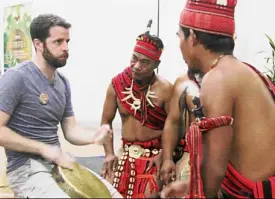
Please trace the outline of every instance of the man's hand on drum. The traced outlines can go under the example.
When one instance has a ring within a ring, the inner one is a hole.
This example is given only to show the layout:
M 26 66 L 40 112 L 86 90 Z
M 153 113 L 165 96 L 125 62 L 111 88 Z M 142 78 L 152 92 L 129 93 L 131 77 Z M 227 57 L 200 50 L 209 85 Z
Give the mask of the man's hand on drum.
M 101 171 L 101 176 L 104 178 L 110 178 L 112 177 L 114 172 L 116 169 L 118 161 L 118 157 L 113 154 L 109 154 L 111 155 L 106 155 L 103 167 Z
M 59 146 L 55 146 L 43 144 L 42 148 L 41 146 L 40 154 L 43 158 L 47 160 L 64 168 L 70 169 L 71 170 L 73 169 L 73 165 L 75 161 L 75 160 L 72 156 L 67 153 L 62 151 L 62 150 Z
M 94 136 L 93 139 L 94 143 L 97 144 L 101 145 L 108 141 L 112 140 L 113 136 L 113 132 L 111 128 L 110 129 L 110 125 L 106 124 L 103 124 L 97 131 Z
M 179 181 L 172 182 L 166 186 L 165 186 L 161 192 L 160 197 L 163 198 L 182 198 L 186 196 L 189 192 L 189 188 L 190 186 L 189 182 L 185 181 L 177 180 Z
M 175 180 L 176 178 L 176 166 L 174 162 L 172 161 L 174 160 L 164 160 L 162 165 L 160 174 L 160 178 L 164 185 L 168 185 L 170 182 Z

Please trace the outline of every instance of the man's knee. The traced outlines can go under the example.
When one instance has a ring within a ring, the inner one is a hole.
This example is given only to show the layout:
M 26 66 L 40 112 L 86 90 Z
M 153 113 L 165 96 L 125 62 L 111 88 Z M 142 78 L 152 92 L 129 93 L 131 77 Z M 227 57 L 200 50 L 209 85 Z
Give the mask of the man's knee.
M 31 198 L 46 198 L 50 197 L 57 198 L 55 197 L 62 198 L 67 198 L 69 197 L 58 185 L 53 178 L 51 172 L 52 167 L 49 163 L 39 160 L 29 159 L 26 163 L 17 169 L 9 173 L 8 176 L 9 185 L 14 192 L 16 197 Z
M 30 177 L 26 185 L 27 186 L 27 190 L 26 195 L 28 198 L 69 198 L 69 197 L 59 186 L 53 178 L 51 173 L 47 172 L 39 172 L 37 173 L 36 173 L 31 176 Z

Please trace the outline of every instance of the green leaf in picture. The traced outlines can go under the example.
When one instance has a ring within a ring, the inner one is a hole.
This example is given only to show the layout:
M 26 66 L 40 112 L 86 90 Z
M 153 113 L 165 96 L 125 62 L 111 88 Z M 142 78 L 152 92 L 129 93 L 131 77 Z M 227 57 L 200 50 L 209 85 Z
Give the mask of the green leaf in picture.
M 20 15 L 20 10 L 22 5 L 16 5 L 16 13 L 19 17 Z
M 6 32 L 4 34 L 4 54 L 6 54 L 6 48 L 8 40 L 8 36 Z
M 7 18 L 8 29 L 10 27 L 12 20 L 12 16 L 10 14 Z
M 10 23 L 9 21 L 10 29 L 14 29 L 16 26 L 17 28 L 17 26 L 16 22 L 14 18 L 11 18 Z
M 23 18 L 26 24 L 27 24 L 31 22 L 31 18 L 26 12 L 24 15 L 24 18 Z

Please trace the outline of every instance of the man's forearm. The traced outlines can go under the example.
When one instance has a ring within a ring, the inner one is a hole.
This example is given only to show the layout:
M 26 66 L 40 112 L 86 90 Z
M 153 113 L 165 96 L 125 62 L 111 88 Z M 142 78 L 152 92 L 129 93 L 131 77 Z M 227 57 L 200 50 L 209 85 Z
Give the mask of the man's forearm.
M 108 155 L 114 155 L 115 153 L 114 152 L 113 141 L 113 137 L 105 141 L 104 146 L 103 144 L 105 153 L 106 157 Z
M 65 135 L 65 139 L 69 142 L 74 145 L 84 145 L 93 144 L 96 136 L 96 131 L 92 131 L 92 129 L 85 128 L 76 124 L 77 125 L 75 125 L 69 129 L 67 131 Z
M 227 167 L 229 160 L 230 154 L 232 147 L 233 132 L 232 128 L 228 126 L 218 128 L 214 129 L 203 134 L 203 143 L 202 147 L 203 152 L 202 157 L 203 157 L 201 169 L 201 176 L 203 180 L 204 191 L 206 198 L 214 198 L 217 194 L 226 173 Z
M 29 153 L 41 155 L 41 153 L 46 144 L 43 143 L 38 141 L 26 138 L 20 135 L 13 131 L 9 128 L 5 126 L 1 127 L 0 128 L 0 146 L 1 146 L 7 149 L 19 152 Z
M 114 141 L 114 136 L 110 137 L 108 138 L 110 139 L 105 140 L 105 141 L 103 145 L 105 153 L 106 156 L 110 155 L 114 155 L 115 154 L 114 149 L 113 143 Z M 112 120 L 111 119 L 107 120 L 109 119 L 102 119 L 101 123 L 101 127 L 105 125 L 109 125 L 109 128 L 113 130 L 112 124 Z
M 173 155 L 174 149 L 175 149 L 179 139 L 179 129 L 177 124 L 173 123 L 169 124 L 171 125 L 167 125 L 167 127 L 165 127 L 163 132 L 162 139 L 163 151 L 163 160 L 173 159 Z

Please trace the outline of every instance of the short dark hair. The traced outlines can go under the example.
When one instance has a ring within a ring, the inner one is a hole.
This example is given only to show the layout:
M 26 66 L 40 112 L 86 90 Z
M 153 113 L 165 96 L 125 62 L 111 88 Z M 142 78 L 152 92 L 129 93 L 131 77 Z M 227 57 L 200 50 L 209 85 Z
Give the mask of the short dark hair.
M 158 37 L 157 36 L 146 33 L 142 34 L 137 37 L 140 38 L 144 36 L 150 40 L 146 42 L 153 44 L 158 50 L 163 50 L 164 46 L 164 45 L 161 39 Z
M 235 43 L 233 37 L 231 37 L 220 35 L 203 32 L 195 30 L 193 30 L 198 40 L 204 47 L 212 52 L 218 53 L 233 54 L 234 46 L 235 48 Z M 185 27 L 181 27 L 182 30 L 184 34 L 185 38 L 188 38 L 190 34 L 190 29 Z
M 67 29 L 71 27 L 71 24 L 61 17 L 53 14 L 41 14 L 33 19 L 30 25 L 30 32 L 32 40 L 37 39 L 44 42 L 49 36 L 49 29 L 55 26 L 59 26 L 63 27 Z

